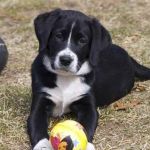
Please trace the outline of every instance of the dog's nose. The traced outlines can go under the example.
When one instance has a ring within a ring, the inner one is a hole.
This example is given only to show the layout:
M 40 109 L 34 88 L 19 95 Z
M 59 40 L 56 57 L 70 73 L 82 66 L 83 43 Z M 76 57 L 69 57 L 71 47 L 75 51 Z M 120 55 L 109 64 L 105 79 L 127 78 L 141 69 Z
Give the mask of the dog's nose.
M 71 57 L 66 55 L 67 56 L 60 56 L 59 60 L 60 60 L 61 65 L 65 66 L 69 66 L 73 60 Z

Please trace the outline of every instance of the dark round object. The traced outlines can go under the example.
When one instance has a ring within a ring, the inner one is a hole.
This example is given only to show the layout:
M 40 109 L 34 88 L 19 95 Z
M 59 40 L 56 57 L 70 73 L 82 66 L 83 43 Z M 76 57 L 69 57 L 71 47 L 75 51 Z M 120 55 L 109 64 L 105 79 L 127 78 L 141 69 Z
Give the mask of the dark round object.
M 4 68 L 6 65 L 8 58 L 8 53 L 7 48 L 3 40 L 0 38 L 0 74 L 1 72 Z

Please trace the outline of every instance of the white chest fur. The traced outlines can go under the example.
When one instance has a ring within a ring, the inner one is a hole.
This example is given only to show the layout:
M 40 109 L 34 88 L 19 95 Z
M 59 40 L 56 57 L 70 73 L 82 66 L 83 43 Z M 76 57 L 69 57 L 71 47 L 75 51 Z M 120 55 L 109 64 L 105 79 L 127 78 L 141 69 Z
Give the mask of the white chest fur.
M 43 91 L 50 95 L 50 96 L 46 97 L 53 101 L 56 105 L 53 111 L 53 115 L 54 117 L 61 116 L 61 115 L 70 111 L 69 109 L 69 105 L 74 102 L 80 99 L 85 94 L 89 91 L 90 87 L 85 83 L 84 83 L 82 78 L 77 76 L 59 76 L 58 74 L 56 82 L 57 87 L 53 88 L 43 87 L 42 90 Z

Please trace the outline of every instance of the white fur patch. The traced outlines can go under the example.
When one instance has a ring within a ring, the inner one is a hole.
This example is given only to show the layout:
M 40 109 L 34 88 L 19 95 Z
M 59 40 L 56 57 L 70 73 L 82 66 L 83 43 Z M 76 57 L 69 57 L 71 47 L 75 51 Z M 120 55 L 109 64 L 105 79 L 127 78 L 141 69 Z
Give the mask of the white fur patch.
M 5 46 L 5 44 L 4 43 L 0 43 L 0 46 Z
M 93 144 L 88 142 L 86 150 L 95 150 L 95 148 Z
M 45 139 L 40 140 L 35 146 L 33 149 L 34 150 L 53 150 L 53 149 L 49 141 L 47 141 L 49 140 L 45 138 Z
M 43 63 L 47 70 L 51 72 L 55 73 L 59 75 L 68 76 L 72 75 L 75 73 L 64 71 L 66 70 L 54 70 L 51 65 L 51 63 L 49 57 L 45 55 L 43 58 Z
M 82 65 L 78 72 L 77 71 L 77 75 L 81 75 L 89 73 L 91 71 L 91 67 L 88 61 L 85 61 Z
M 75 101 L 76 101 L 83 97 L 83 95 L 87 93 L 90 89 L 90 88 L 87 84 L 83 82 L 81 77 L 75 76 L 61 76 L 57 75 L 57 79 L 56 83 L 57 87 L 55 88 L 50 88 L 44 87 L 43 86 L 42 91 L 45 92 L 51 96 L 46 97 L 50 99 L 56 104 L 56 106 L 53 111 L 53 116 L 55 117 L 60 116 L 70 111 L 69 109 L 69 105 Z
M 68 47 L 58 53 L 55 60 L 55 68 L 59 69 L 60 67 L 61 69 L 61 66 L 59 62 L 59 58 L 62 56 L 66 56 L 66 55 L 71 57 L 72 59 L 73 60 L 68 68 L 68 70 L 75 73 L 77 70 L 78 62 L 78 58 L 76 54 Z
M 72 33 L 72 31 L 75 25 L 75 23 L 74 21 L 71 27 L 71 30 L 68 38 L 67 47 L 71 46 L 70 45 Z
M 54 69 L 52 68 L 50 60 L 48 56 L 46 54 L 43 58 L 43 63 L 47 70 L 51 72 L 56 73 Z

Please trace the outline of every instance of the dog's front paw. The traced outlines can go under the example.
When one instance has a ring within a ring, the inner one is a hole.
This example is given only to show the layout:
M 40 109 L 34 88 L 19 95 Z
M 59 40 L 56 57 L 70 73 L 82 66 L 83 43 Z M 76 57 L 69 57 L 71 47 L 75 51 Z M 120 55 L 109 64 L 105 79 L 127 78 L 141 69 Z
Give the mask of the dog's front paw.
M 86 150 L 95 150 L 95 148 L 93 144 L 88 142 Z
M 34 150 L 53 150 L 51 144 L 50 146 L 50 141 L 49 143 L 48 139 L 45 138 L 45 139 L 40 140 L 35 146 L 33 149 Z

